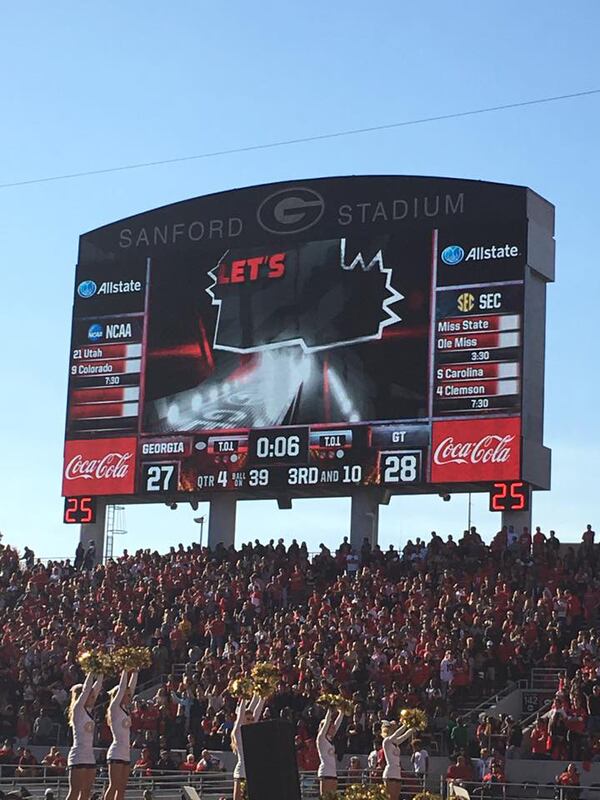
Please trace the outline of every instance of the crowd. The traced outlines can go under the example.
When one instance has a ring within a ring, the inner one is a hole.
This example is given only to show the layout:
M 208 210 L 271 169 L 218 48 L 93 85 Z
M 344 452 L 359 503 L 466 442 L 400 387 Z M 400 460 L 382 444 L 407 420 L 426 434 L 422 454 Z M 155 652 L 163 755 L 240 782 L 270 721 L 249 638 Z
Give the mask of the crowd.
M 401 551 L 364 545 L 356 554 L 345 539 L 334 553 L 324 545 L 311 557 L 304 544 L 256 541 L 238 549 L 173 546 L 165 555 L 143 549 L 99 565 L 93 548 L 80 548 L 74 561 L 38 563 L 33 552 L 0 545 L 0 737 L 18 748 L 62 742 L 70 687 L 82 679 L 76 654 L 84 648 L 130 644 L 151 646 L 153 667 L 140 675 L 140 684 L 159 684 L 154 697 L 136 700 L 132 714 L 133 744 L 141 749 L 136 771 L 170 768 L 199 771 L 216 768 L 208 750 L 229 750 L 236 702 L 227 690 L 232 677 L 247 673 L 256 661 L 273 662 L 282 678 L 263 715 L 282 716 L 295 721 L 299 764 L 311 767 L 316 763 L 315 738 L 322 711 L 315 701 L 320 692 L 339 689 L 354 702 L 354 713 L 344 723 L 335 740 L 338 753 L 370 754 L 379 751 L 381 720 L 397 718 L 401 708 L 422 707 L 432 722 L 448 719 L 449 753 L 472 756 L 474 746 L 488 746 L 492 734 L 496 751 L 522 754 L 522 733 L 514 721 L 503 731 L 478 730 L 471 742 L 466 727 L 457 718 L 466 698 L 485 697 L 512 680 L 527 676 L 533 666 L 561 667 L 566 673 L 547 728 L 543 754 L 541 733 L 531 735 L 533 755 L 577 758 L 585 747 L 600 749 L 600 690 L 597 686 L 600 657 L 600 636 L 595 627 L 600 599 L 600 561 L 594 531 L 588 525 L 581 547 L 563 552 L 555 532 L 501 530 L 486 547 L 475 528 L 445 540 L 436 534 L 409 542 Z M 99 725 L 99 745 L 111 741 L 106 725 Z M 420 746 L 427 748 L 427 731 Z

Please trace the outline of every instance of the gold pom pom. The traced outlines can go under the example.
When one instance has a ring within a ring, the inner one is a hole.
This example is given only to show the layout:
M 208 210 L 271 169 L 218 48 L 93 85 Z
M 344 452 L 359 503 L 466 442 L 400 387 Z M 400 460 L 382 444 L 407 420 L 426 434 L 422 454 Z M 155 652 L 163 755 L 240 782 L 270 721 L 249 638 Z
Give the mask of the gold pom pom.
M 352 701 L 336 693 L 324 693 L 317 698 L 317 704 L 322 705 L 328 708 L 340 711 L 346 716 L 352 716 L 354 709 L 354 705 Z
M 279 679 L 280 673 L 278 668 L 273 664 L 266 662 L 257 662 L 251 671 L 252 677 L 255 678 L 264 678 Z
M 389 800 L 388 797 L 387 791 L 384 785 L 380 784 L 365 785 L 359 784 L 353 784 L 346 789 L 342 795 L 342 800 Z
M 428 726 L 428 720 L 425 712 L 420 709 L 405 709 L 400 712 L 400 719 L 403 725 L 420 732 L 425 731 Z
M 340 695 L 336 706 L 339 711 L 346 716 L 351 717 L 354 712 L 354 703 L 346 698 Z
M 111 654 L 113 670 L 117 672 L 124 671 L 138 671 L 150 667 L 152 663 L 151 653 L 148 647 L 132 647 L 128 646 L 117 649 Z
M 88 650 L 79 654 L 77 658 L 78 662 L 82 669 L 87 674 L 93 673 L 96 674 L 105 674 L 109 669 L 109 665 L 106 654 L 99 651 L 94 651 Z
M 251 678 L 245 677 L 237 677 L 230 682 L 228 690 L 233 696 L 244 699 L 250 699 L 253 695 L 255 691 L 254 684 Z
M 254 686 L 255 692 L 263 698 L 267 698 L 276 691 L 280 678 L 280 674 L 279 670 L 275 665 L 265 662 L 259 662 L 251 669 L 251 675 Z
M 335 708 L 338 695 L 331 693 L 323 693 L 317 698 L 316 703 L 323 706 L 327 708 Z

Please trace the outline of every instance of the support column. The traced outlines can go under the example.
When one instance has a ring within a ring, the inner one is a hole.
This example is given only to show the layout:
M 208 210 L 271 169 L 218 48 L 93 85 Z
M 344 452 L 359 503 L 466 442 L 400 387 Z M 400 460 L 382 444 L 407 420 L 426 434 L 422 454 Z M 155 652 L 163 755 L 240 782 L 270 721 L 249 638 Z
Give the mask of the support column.
M 80 541 L 86 551 L 91 541 L 95 543 L 96 554 L 95 563 L 102 563 L 104 556 L 105 536 L 107 501 L 100 497 L 96 499 L 96 522 L 89 524 L 82 524 L 80 527 Z
M 502 512 L 502 526 L 513 527 L 517 534 L 520 535 L 524 527 L 527 527 L 531 533 L 532 531 L 532 506 L 533 492 L 529 502 L 529 511 L 506 511 Z
M 366 487 L 358 489 L 353 493 L 351 503 L 350 543 L 355 552 L 359 555 L 365 537 L 373 548 L 378 543 L 378 526 L 380 491 L 376 489 Z
M 220 543 L 227 548 L 234 545 L 235 539 L 236 509 L 236 496 L 223 493 L 214 496 L 210 502 L 208 533 L 208 547 L 213 549 Z

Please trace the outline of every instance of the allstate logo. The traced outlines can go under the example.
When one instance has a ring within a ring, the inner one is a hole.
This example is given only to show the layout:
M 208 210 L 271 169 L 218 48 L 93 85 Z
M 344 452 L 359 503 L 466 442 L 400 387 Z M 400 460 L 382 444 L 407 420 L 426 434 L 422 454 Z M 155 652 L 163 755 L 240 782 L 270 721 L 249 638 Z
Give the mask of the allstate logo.
M 92 280 L 87 280 L 82 282 L 78 285 L 77 290 L 78 295 L 82 298 L 89 298 L 93 297 L 96 293 L 97 287 L 96 283 Z
M 104 332 L 102 324 L 96 323 L 90 326 L 88 330 L 88 339 L 91 341 L 95 341 L 103 337 Z
M 457 245 L 451 245 L 444 249 L 441 254 L 441 258 L 444 263 L 452 266 L 458 264 L 463 261 L 465 254 L 464 249 Z

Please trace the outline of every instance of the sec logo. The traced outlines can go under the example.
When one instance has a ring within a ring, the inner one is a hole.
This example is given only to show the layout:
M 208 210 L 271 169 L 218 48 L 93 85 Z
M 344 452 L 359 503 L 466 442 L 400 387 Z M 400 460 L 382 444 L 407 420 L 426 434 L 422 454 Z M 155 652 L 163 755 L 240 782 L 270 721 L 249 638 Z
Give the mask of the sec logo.
M 474 308 L 475 304 L 475 299 L 474 295 L 468 292 L 460 294 L 457 300 L 457 306 L 458 310 L 464 313 L 470 311 Z
M 271 233 L 282 234 L 289 234 L 301 232 L 315 225 L 321 218 L 324 212 L 325 204 L 323 197 L 314 190 L 302 187 L 296 187 L 278 191 L 266 198 L 259 207 L 257 213 L 257 219 L 262 228 Z

